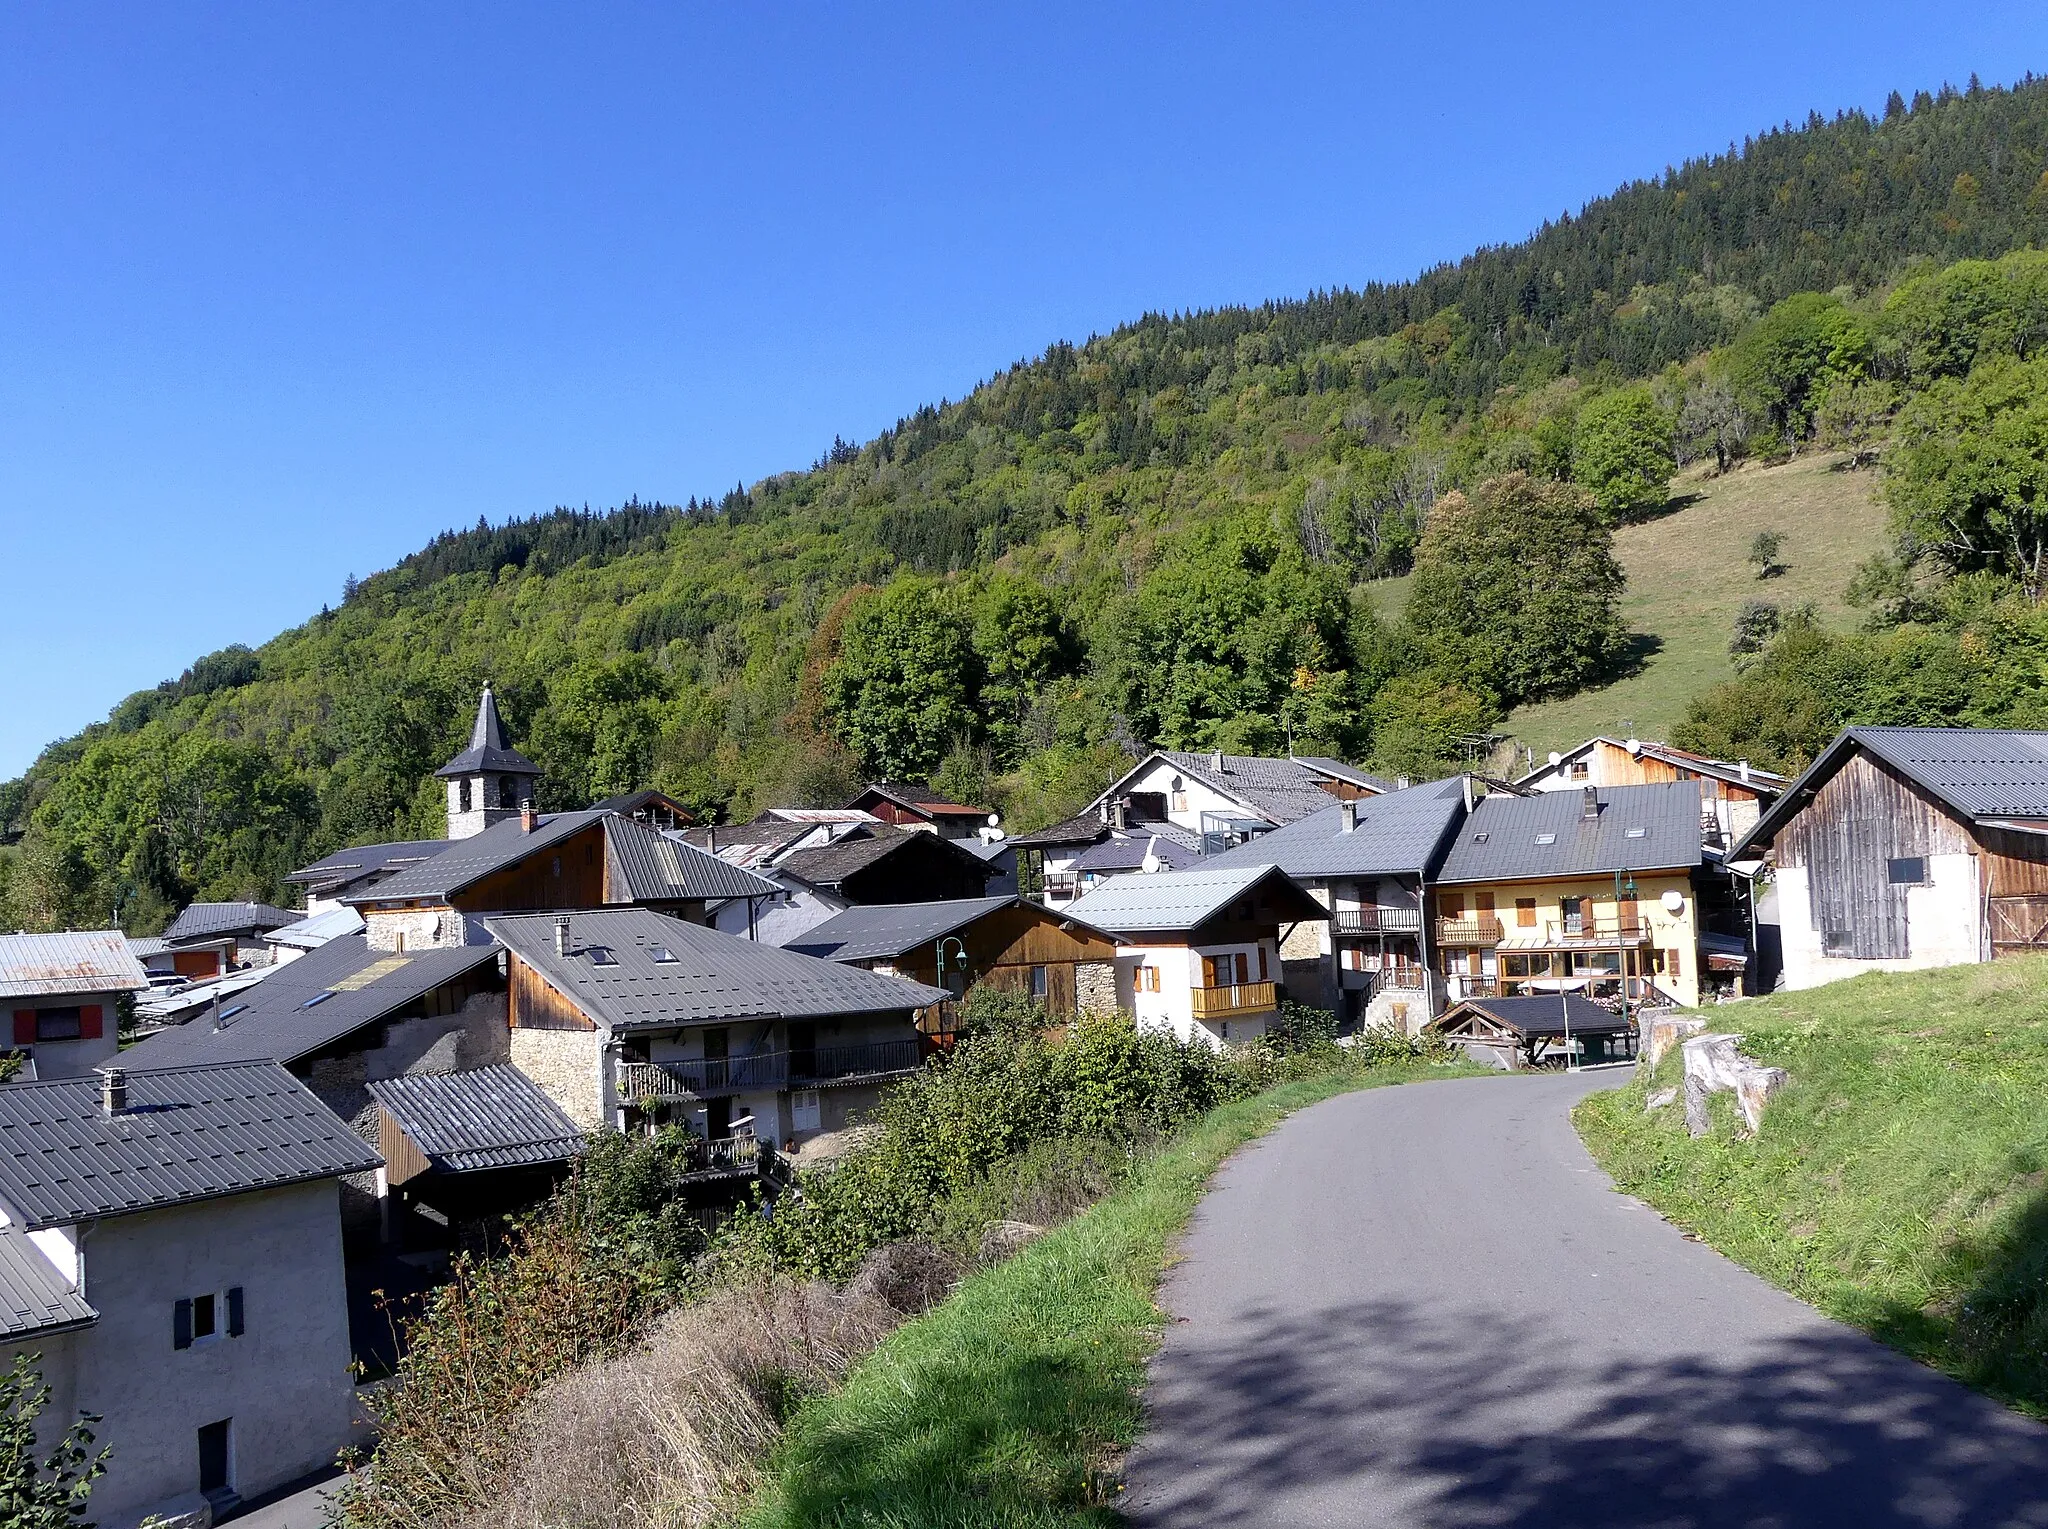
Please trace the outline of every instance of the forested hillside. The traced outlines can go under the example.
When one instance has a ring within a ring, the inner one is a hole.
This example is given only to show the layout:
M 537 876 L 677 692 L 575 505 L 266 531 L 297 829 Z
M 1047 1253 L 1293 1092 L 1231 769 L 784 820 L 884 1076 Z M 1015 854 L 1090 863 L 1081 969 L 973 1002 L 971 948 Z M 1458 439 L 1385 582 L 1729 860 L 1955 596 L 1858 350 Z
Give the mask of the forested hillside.
M 348 841 L 435 831 L 440 809 L 427 775 L 457 748 L 480 684 L 492 681 L 554 807 L 653 781 L 710 813 L 741 815 L 770 800 L 832 800 L 866 771 L 940 780 L 1029 824 L 1068 811 L 1145 744 L 1333 750 L 1392 769 L 1442 769 L 1512 708 L 1605 683 L 1634 661 L 1612 531 L 1661 514 L 1671 476 L 1838 445 L 1881 460 L 1902 540 L 1857 577 L 1872 632 L 1831 636 L 1792 607 L 1754 614 L 1742 679 L 1707 696 L 1683 729 L 1694 740 L 1789 766 L 1837 719 L 1888 710 L 1968 719 L 2030 715 L 2040 674 L 2009 654 L 2044 652 L 2033 616 L 2045 569 L 2030 517 L 2045 471 L 2035 350 L 2048 331 L 2048 279 L 2035 259 L 1971 265 L 2048 241 L 2048 83 L 1969 90 L 1779 130 L 1621 190 L 1533 236 L 1402 283 L 1201 314 L 1157 315 L 1009 368 L 959 402 L 921 409 L 863 446 L 836 442 L 813 466 L 690 504 L 550 515 L 448 534 L 262 647 L 214 654 L 47 753 L 0 794 L 0 925 L 157 921 L 190 896 L 280 895 L 283 872 Z M 1366 584 L 1413 569 L 1412 596 L 1398 621 L 1375 611 Z

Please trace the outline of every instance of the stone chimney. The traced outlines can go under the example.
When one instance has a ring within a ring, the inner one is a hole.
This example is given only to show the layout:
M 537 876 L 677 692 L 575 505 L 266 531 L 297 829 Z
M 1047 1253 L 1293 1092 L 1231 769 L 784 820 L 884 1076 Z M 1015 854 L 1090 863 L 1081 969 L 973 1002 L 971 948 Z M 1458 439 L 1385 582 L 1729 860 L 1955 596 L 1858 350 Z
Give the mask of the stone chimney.
M 1118 797 L 1110 803 L 1111 826 L 1118 831 L 1127 829 L 1128 807 L 1128 798 Z
M 1589 785 L 1583 788 L 1582 797 L 1582 820 L 1589 821 L 1597 820 L 1600 811 L 1596 788 Z
M 1219 749 L 1212 752 L 1210 759 L 1210 768 L 1216 773 L 1225 773 L 1224 752 Z
M 102 1085 L 101 1098 L 103 1115 L 110 1120 L 125 1113 L 128 1107 L 128 1085 L 125 1070 L 118 1067 L 108 1067 L 101 1070 Z
M 525 834 L 531 834 L 536 830 L 538 823 L 537 811 L 529 801 L 521 806 L 520 817 L 521 831 Z
M 571 953 L 571 921 L 567 916 L 557 918 L 555 925 L 555 943 L 558 956 L 566 958 Z

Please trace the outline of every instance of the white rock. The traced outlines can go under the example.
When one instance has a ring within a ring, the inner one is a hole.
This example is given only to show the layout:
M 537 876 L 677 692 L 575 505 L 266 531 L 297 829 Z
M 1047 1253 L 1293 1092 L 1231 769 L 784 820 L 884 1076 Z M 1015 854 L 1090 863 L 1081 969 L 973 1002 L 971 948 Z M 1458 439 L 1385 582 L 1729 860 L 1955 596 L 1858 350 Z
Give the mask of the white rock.
M 1646 1102 L 1645 1113 L 1650 1113 L 1669 1105 L 1677 1099 L 1679 1091 L 1676 1087 L 1661 1090 L 1649 1096 Z
M 1705 1101 L 1713 1092 L 1734 1091 L 1746 1128 L 1743 1134 L 1752 1137 L 1760 1128 L 1768 1099 L 1789 1080 L 1785 1070 L 1767 1066 L 1739 1053 L 1740 1034 L 1704 1033 L 1683 1041 L 1685 1116 L 1689 1133 L 1697 1138 L 1711 1129 Z

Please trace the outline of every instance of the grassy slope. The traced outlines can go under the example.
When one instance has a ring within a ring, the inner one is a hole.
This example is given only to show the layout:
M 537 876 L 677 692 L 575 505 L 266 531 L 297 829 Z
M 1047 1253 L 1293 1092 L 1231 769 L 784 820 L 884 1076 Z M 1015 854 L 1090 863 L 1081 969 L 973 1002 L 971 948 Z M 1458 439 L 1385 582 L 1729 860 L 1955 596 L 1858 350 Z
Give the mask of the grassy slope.
M 1139 1432 L 1139 1393 L 1163 1318 L 1151 1298 L 1169 1247 L 1221 1160 L 1295 1109 L 1347 1090 L 1451 1074 L 1444 1069 L 1409 1067 L 1290 1083 L 1217 1111 L 1149 1163 L 1132 1185 L 1042 1239 L 1014 1259 L 965 1282 L 947 1303 L 899 1331 L 836 1392 L 801 1408 L 772 1464 L 772 1483 L 740 1521 L 749 1529 L 794 1529 L 798 1526 L 1041 1526 L 1115 1523 L 1116 1460 Z
M 1871 976 L 1713 1011 L 1713 1024 L 1745 1034 L 1745 1049 L 1792 1075 L 1754 1142 L 1735 1141 L 1725 1096 L 1717 1096 L 1717 1131 L 1695 1142 L 1686 1135 L 1678 1106 L 1645 1115 L 1643 1083 L 1586 1100 L 1576 1116 L 1583 1137 L 1618 1183 L 1749 1268 L 1824 1310 L 1938 1367 L 2040 1415 L 2048 1416 L 2048 1083 L 2048 960 L 2016 959 L 1929 973 Z M 1677 1082 L 1677 1058 L 1671 1057 L 1657 1083 Z

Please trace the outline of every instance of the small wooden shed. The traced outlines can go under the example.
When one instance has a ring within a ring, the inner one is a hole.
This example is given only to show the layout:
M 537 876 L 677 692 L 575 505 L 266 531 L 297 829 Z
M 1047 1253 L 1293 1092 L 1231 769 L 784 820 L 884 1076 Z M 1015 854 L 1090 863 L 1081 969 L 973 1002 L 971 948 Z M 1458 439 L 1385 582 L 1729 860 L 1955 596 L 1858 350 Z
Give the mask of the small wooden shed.
M 1589 1061 L 1633 1053 L 1634 1023 L 1599 1004 L 1575 993 L 1465 999 L 1450 1009 L 1429 1027 L 1437 1034 L 1461 1046 L 1472 1059 L 1507 1071 L 1565 1063 L 1573 1050 L 1581 1050 Z

